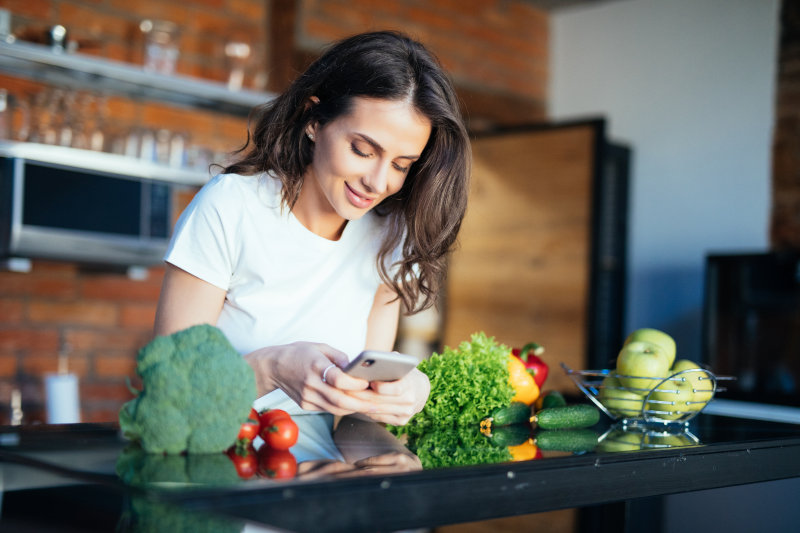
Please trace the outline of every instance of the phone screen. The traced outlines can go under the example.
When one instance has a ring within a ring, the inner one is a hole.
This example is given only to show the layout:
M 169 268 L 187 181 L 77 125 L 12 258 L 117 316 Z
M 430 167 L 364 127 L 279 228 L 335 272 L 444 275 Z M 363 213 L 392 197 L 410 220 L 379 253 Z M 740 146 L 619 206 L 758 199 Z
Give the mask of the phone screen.
M 388 352 L 367 350 L 358 355 L 344 370 L 348 375 L 371 381 L 394 381 L 403 377 L 420 363 L 415 357 L 397 352 Z

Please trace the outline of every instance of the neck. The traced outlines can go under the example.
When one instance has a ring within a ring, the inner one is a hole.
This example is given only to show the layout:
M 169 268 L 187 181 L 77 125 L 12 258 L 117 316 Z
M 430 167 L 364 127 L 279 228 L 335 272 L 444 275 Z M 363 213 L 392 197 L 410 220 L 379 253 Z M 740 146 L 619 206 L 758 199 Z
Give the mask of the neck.
M 297 200 L 292 209 L 295 218 L 307 229 L 317 235 L 330 240 L 339 240 L 348 221 L 340 216 L 330 205 L 324 195 L 318 194 L 306 179 Z

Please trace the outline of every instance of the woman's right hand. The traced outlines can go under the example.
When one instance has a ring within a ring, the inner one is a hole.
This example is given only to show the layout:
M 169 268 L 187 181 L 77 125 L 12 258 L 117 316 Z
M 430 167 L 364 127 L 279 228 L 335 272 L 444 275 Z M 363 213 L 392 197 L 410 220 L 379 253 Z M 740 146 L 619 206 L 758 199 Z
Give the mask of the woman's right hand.
M 325 344 L 306 342 L 296 342 L 286 345 L 266 347 L 248 354 L 244 357 L 254 369 L 259 396 L 280 388 L 303 409 L 313 411 L 324 411 L 337 415 L 344 415 L 359 412 L 368 412 L 375 408 L 370 402 L 351 396 L 348 392 L 365 390 L 370 385 L 368 381 L 346 375 L 341 370 L 348 362 L 348 355 Z M 335 376 L 336 382 L 335 387 L 330 384 Z M 322 381 L 324 373 L 327 381 Z

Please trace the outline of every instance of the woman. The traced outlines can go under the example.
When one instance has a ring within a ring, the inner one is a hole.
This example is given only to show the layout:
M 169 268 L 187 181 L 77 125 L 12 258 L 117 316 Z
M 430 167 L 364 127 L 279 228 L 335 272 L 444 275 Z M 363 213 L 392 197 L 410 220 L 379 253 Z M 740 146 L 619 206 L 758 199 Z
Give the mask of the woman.
M 198 323 L 216 324 L 253 367 L 262 406 L 286 405 L 286 396 L 303 409 L 337 414 L 364 413 L 376 421 L 402 425 L 424 406 L 430 387 L 427 377 L 417 370 L 396 382 L 370 383 L 347 375 L 339 369 L 364 348 L 392 350 L 401 305 L 411 312 L 432 306 L 443 279 L 446 255 L 454 241 L 465 211 L 468 183 L 469 143 L 453 89 L 438 63 L 422 45 L 396 32 L 376 32 L 353 36 L 334 45 L 281 95 L 261 108 L 239 158 L 205 186 L 182 215 L 165 258 L 167 263 L 154 333 L 164 335 Z

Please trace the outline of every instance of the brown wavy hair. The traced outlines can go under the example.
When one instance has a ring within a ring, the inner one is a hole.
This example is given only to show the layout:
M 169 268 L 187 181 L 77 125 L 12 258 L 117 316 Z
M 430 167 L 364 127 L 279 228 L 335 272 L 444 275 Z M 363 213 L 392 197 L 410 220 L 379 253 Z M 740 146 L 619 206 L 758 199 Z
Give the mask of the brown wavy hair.
M 356 35 L 334 44 L 279 96 L 255 110 L 251 116 L 247 142 L 238 152 L 240 158 L 225 168 L 224 172 L 251 175 L 269 171 L 282 182 L 282 203 L 291 209 L 298 198 L 306 168 L 313 160 L 313 143 L 305 136 L 306 125 L 316 122 L 322 126 L 349 112 L 354 97 L 361 97 L 408 101 L 431 121 L 432 131 L 420 158 L 411 167 L 401 189 L 374 208 L 375 213 L 387 218 L 387 230 L 376 260 L 381 279 L 397 293 L 408 313 L 413 313 L 432 306 L 445 278 L 447 254 L 454 245 L 466 208 L 471 157 L 469 140 L 453 86 L 436 58 L 420 43 L 398 32 L 381 31 Z M 402 257 L 396 265 L 389 264 L 393 251 L 402 244 Z M 320 100 L 316 105 L 308 105 L 314 95 Z

